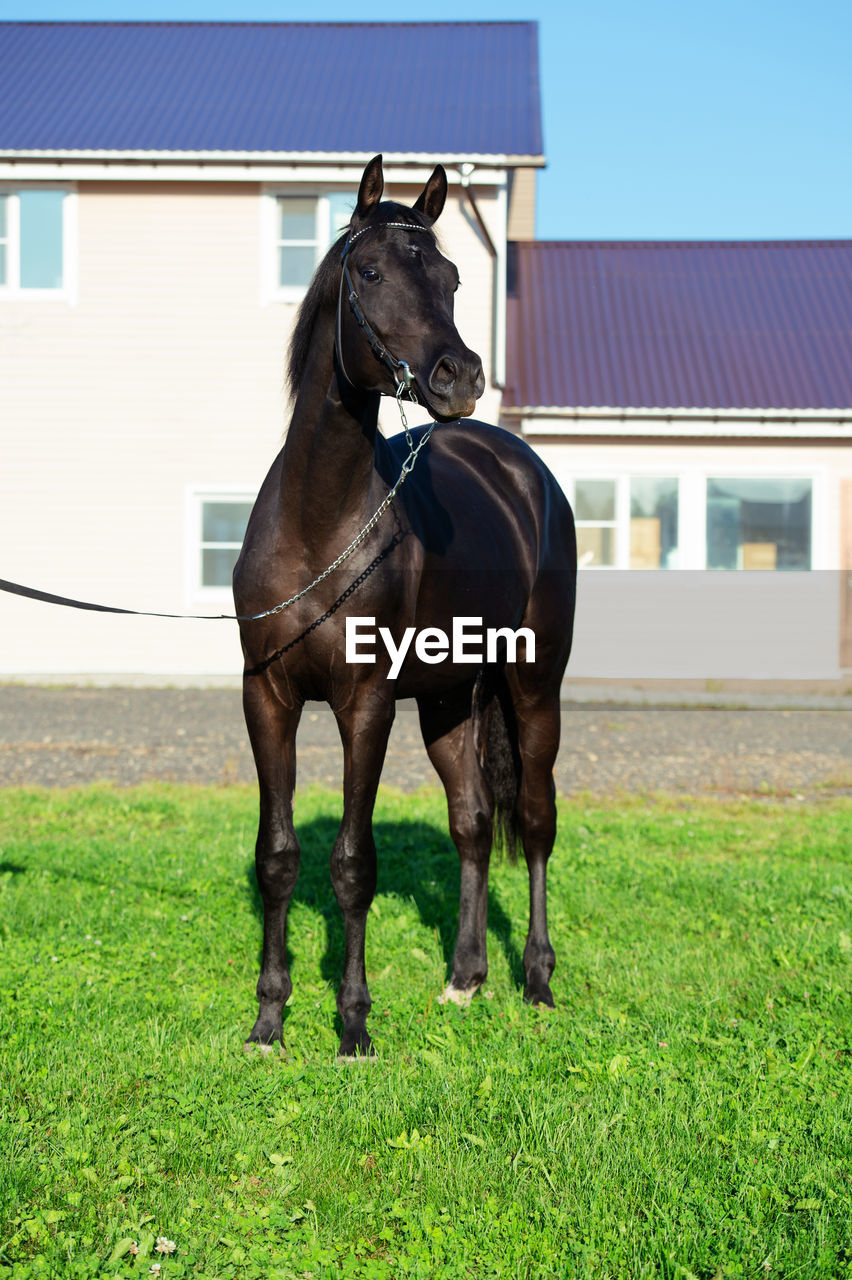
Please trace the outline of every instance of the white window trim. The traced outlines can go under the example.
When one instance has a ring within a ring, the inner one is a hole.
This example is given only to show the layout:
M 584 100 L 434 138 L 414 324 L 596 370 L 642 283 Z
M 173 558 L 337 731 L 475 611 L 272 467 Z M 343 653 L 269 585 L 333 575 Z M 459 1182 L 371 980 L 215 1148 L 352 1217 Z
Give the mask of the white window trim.
M 564 485 L 565 492 L 574 508 L 576 481 L 593 480 L 609 481 L 615 483 L 615 521 L 576 521 L 578 527 L 588 526 L 613 528 L 615 548 L 613 565 L 582 565 L 583 571 L 606 572 L 630 570 L 630 478 L 654 478 L 675 480 L 678 484 L 678 541 L 679 567 L 684 567 L 683 558 L 684 512 L 682 475 L 676 471 L 658 466 L 638 466 L 626 471 L 615 471 L 605 468 L 586 468 L 571 475 Z M 637 573 L 649 571 L 637 569 Z M 669 572 L 673 570 L 665 569 L 660 571 Z
M 809 481 L 811 485 L 811 526 L 810 533 L 811 561 L 810 568 L 798 572 L 811 572 L 831 567 L 829 554 L 826 504 L 828 493 L 828 469 L 797 466 L 793 463 L 783 467 L 776 466 L 768 470 L 738 467 L 732 462 L 721 465 L 714 465 L 701 473 L 700 497 L 697 513 L 700 517 L 701 562 L 698 567 L 707 569 L 706 523 L 707 513 L 707 483 L 709 479 L 734 479 L 763 481 L 797 479 Z M 713 572 L 746 572 L 742 570 L 713 570 Z M 796 570 L 774 570 L 779 573 L 792 572 Z
M 725 478 L 751 480 L 800 479 L 811 482 L 811 564 L 809 572 L 836 567 L 831 554 L 827 505 L 830 478 L 828 468 L 796 465 L 795 461 L 763 470 L 737 465 L 735 459 L 703 466 L 675 470 L 650 464 L 617 471 L 607 467 L 586 467 L 563 477 L 563 487 L 573 507 L 576 481 L 581 480 L 609 480 L 616 484 L 615 561 L 613 565 L 582 565 L 583 572 L 608 572 L 630 569 L 629 481 L 634 477 L 672 478 L 678 481 L 678 561 L 680 570 L 707 570 L 707 483 L 710 478 Z M 743 570 L 713 570 L 714 573 L 748 572 Z M 612 522 L 590 522 L 577 524 L 608 524 L 612 528 Z
M 215 486 L 187 486 L 185 494 L 184 575 L 186 604 L 233 605 L 231 586 L 204 586 L 202 582 L 202 552 L 204 545 L 202 538 L 203 503 L 217 501 L 254 503 L 258 492 L 246 486 L 227 485 Z
M 262 306 L 272 303 L 300 303 L 306 294 L 307 286 L 280 286 L 278 282 L 278 197 L 287 196 L 315 199 L 318 203 L 318 224 L 320 228 L 319 242 L 326 236 L 326 248 L 320 248 L 317 260 L 317 266 L 330 243 L 330 210 L 329 197 L 338 194 L 356 194 L 356 190 L 349 184 L 340 183 L 321 187 L 298 183 L 294 184 L 271 184 L 262 186 L 260 204 L 260 240 L 261 244 L 260 265 L 261 273 L 260 290 Z
M 8 205 L 7 254 L 9 280 L 6 286 L 0 285 L 0 301 L 48 301 L 75 305 L 77 301 L 78 283 L 78 198 L 76 185 L 68 182 L 29 181 L 0 182 L 0 195 L 17 196 L 21 191 L 34 189 L 61 190 L 66 194 L 63 203 L 63 285 L 60 289 L 20 288 L 20 207 L 17 199 L 10 200 Z

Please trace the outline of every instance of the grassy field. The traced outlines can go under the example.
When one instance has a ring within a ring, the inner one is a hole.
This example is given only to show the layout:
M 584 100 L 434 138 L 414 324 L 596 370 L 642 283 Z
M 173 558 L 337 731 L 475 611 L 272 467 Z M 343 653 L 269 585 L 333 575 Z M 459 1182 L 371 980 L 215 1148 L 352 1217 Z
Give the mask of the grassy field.
M 269 1057 L 242 1052 L 252 1022 L 260 937 L 259 901 L 251 865 L 256 803 L 252 790 L 154 787 L 136 790 L 0 791 L 0 1276 L 216 1278 L 398 1277 L 836 1277 L 852 1273 L 852 804 L 638 800 L 564 802 L 551 877 L 551 930 L 558 957 L 555 1012 L 529 1010 L 519 998 L 527 897 L 524 870 L 501 862 L 491 872 L 489 979 L 469 1011 L 437 1005 L 454 939 L 459 873 L 440 794 L 382 794 L 376 815 L 380 883 L 367 941 L 377 1064 L 338 1068 L 334 999 L 343 937 L 326 870 L 340 799 L 325 790 L 300 794 L 297 815 L 304 856 L 289 929 L 294 992 L 285 1022 L 286 1050 Z

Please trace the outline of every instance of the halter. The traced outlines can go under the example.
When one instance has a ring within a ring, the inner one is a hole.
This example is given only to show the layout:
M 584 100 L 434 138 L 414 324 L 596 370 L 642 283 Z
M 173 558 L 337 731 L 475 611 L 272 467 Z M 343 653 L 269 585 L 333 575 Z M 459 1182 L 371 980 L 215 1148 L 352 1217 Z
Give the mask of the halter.
M 395 228 L 410 231 L 428 231 L 430 228 L 414 223 L 388 222 L 364 227 L 347 238 L 341 256 L 342 269 L 338 299 L 335 348 L 340 369 L 350 387 L 354 386 L 345 368 L 342 349 L 342 303 L 345 283 L 347 291 L 347 299 L 352 315 L 364 333 L 369 346 L 377 360 L 386 366 L 393 376 L 397 389 L 396 395 L 398 402 L 404 394 L 417 402 L 413 390 L 414 375 L 406 361 L 395 359 L 370 325 L 361 307 L 358 293 L 355 289 L 348 266 L 347 259 L 356 240 L 368 231 L 386 228 Z

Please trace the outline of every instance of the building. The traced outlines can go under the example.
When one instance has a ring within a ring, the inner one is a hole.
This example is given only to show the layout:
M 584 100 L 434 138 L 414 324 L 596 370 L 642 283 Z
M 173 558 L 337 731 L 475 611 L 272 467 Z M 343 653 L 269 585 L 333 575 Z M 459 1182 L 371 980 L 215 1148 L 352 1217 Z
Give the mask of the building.
M 536 26 L 530 23 L 354 24 L 0 23 L 0 389 L 2 578 L 70 597 L 169 613 L 218 613 L 230 608 L 229 577 L 248 509 L 280 445 L 287 418 L 284 372 L 287 338 L 312 268 L 349 215 L 366 160 L 383 151 L 388 195 L 412 203 L 438 160 L 449 172 L 450 196 L 439 227 L 445 251 L 465 269 L 456 314 L 465 339 L 483 358 L 487 379 L 482 415 L 496 421 L 505 371 L 505 263 L 508 240 L 533 236 L 534 172 L 542 163 Z M 237 672 L 242 668 L 236 624 L 106 617 L 0 595 L 0 672 L 6 675 L 147 672 L 164 675 Z
M 0 399 L 0 577 L 73 598 L 162 613 L 227 613 L 230 575 L 250 505 L 287 427 L 284 356 L 298 304 L 314 265 L 349 214 L 365 161 L 382 151 L 389 196 L 411 202 L 438 160 L 449 171 L 450 197 L 439 227 L 443 246 L 463 272 L 456 316 L 462 336 L 483 358 L 488 382 L 478 415 L 522 433 L 550 464 L 576 505 L 583 569 L 573 675 L 578 678 L 791 679 L 842 681 L 852 669 L 851 569 L 852 243 L 781 245 L 534 244 L 535 174 L 544 163 L 534 22 L 382 24 L 192 23 L 0 23 Z M 242 665 L 235 623 L 106 616 L 0 595 L 0 676 L 152 674 L 159 677 L 235 674 Z
M 578 634 L 570 672 L 584 678 L 840 681 L 852 664 L 852 241 L 835 242 L 757 242 L 527 243 L 513 246 L 508 306 L 509 356 L 502 420 L 521 431 L 552 467 L 575 506 L 581 564 L 587 566 L 578 595 Z

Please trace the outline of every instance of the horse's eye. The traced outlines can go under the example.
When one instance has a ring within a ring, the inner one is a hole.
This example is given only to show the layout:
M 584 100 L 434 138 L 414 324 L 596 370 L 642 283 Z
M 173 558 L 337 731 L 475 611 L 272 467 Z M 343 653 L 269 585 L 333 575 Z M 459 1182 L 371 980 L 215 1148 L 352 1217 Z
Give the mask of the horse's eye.
M 366 267 L 360 273 L 363 280 L 369 283 L 375 283 L 381 280 L 381 276 L 374 268 Z

